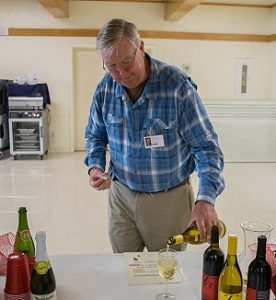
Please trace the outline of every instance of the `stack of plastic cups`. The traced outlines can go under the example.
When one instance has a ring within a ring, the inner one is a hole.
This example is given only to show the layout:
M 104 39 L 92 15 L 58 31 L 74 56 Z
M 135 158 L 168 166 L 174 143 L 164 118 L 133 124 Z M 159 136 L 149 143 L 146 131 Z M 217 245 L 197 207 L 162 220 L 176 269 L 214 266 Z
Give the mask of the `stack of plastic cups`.
M 21 252 L 14 252 L 8 256 L 7 263 L 7 267 L 6 282 L 4 290 L 5 300 L 30 300 L 30 275 L 29 264 L 27 255 Z

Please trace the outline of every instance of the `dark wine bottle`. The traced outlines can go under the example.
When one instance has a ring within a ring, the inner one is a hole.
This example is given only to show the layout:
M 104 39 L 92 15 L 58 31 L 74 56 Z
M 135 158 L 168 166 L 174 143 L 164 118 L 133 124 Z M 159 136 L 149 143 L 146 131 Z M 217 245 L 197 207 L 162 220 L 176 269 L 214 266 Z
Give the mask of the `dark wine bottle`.
M 57 300 L 56 293 L 56 283 L 54 273 L 52 268 L 50 262 L 47 252 L 46 243 L 46 234 L 43 230 L 36 233 L 36 249 L 37 249 L 34 268 L 32 272 L 30 285 L 31 295 L 31 300 L 46 300 L 44 299 Z
M 266 244 L 267 240 L 266 236 L 262 235 L 258 237 L 258 242 L 256 258 L 251 262 L 248 268 L 248 275 L 246 295 L 246 300 L 269 300 L 270 298 L 271 271 L 271 268 L 269 264 L 266 260 Z
M 223 268 L 224 264 L 224 254 L 219 245 L 219 229 L 217 226 L 213 226 L 211 230 L 211 243 L 209 247 L 205 251 L 203 257 L 203 266 L 202 279 L 201 300 L 218 300 L 218 286 L 219 276 Z

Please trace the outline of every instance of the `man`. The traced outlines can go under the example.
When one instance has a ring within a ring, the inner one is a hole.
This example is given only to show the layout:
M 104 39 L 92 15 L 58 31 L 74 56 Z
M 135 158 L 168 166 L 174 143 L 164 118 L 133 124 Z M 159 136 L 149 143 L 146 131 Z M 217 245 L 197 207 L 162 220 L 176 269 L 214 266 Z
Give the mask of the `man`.
M 86 157 L 85 162 L 89 169 L 89 185 L 98 190 L 108 189 L 109 207 L 109 234 L 112 247 L 114 252 L 142 251 L 146 247 L 148 251 L 157 251 L 166 245 L 166 239 L 171 235 L 183 232 L 186 227 L 195 221 L 204 239 L 209 238 L 211 226 L 218 223 L 218 219 L 214 206 L 216 197 L 223 191 L 224 183 L 221 173 L 223 168 L 223 155 L 219 147 L 216 134 L 209 120 L 193 81 L 177 68 L 154 59 L 145 53 L 144 44 L 139 35 L 135 25 L 123 19 L 113 19 L 104 25 L 97 36 L 97 48 L 101 56 L 106 74 L 97 87 L 92 101 L 86 133 Z M 188 178 L 196 168 L 199 179 L 199 187 L 195 206 L 193 191 Z M 109 177 L 105 176 L 107 144 L 109 145 L 110 161 L 107 173 Z M 151 143 L 146 143 L 150 139 Z

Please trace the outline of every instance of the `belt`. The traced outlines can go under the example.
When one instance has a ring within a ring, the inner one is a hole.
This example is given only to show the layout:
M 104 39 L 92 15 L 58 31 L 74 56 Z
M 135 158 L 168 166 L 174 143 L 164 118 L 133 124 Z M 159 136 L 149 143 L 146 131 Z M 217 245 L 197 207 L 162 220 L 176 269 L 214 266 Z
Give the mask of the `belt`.
M 167 192 L 174 189 L 179 187 L 182 186 L 183 186 L 190 183 L 190 177 L 188 177 L 185 179 L 176 186 L 175 186 L 171 188 L 166 189 L 162 191 L 158 191 L 161 192 Z M 159 193 L 157 192 L 152 192 L 155 193 Z
M 158 193 L 167 192 L 172 190 L 181 186 L 183 186 L 190 183 L 190 177 L 188 177 L 185 179 L 176 186 L 169 188 L 159 191 L 147 192 L 145 192 L 151 194 L 155 193 Z M 139 191 L 131 189 L 134 192 L 140 193 L 144 193 L 143 191 Z M 118 180 L 116 176 L 114 176 L 113 179 L 113 181 L 117 181 Z

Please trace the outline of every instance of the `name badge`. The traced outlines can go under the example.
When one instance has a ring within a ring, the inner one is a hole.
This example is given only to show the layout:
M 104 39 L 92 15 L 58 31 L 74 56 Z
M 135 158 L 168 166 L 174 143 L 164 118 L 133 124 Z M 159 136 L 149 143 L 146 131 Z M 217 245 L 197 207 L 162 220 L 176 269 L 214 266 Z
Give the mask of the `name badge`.
M 145 136 L 144 138 L 144 142 L 145 148 L 152 148 L 159 147 L 163 147 L 165 146 L 164 141 L 164 136 L 162 135 L 154 135 L 150 136 Z

